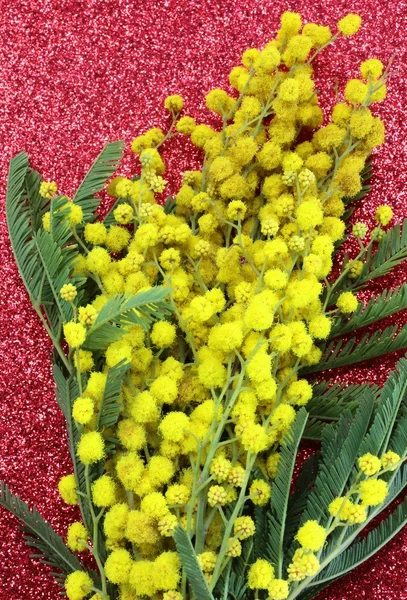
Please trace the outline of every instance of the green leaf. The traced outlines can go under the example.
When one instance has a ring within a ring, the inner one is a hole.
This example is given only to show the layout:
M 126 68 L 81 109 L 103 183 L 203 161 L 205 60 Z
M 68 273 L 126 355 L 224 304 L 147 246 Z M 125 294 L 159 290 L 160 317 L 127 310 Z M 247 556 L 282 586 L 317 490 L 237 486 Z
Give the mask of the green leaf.
M 341 496 L 347 485 L 356 460 L 359 455 L 360 444 L 366 432 L 371 416 L 374 398 L 370 392 L 366 391 L 358 410 L 354 416 L 348 410 L 343 413 L 336 427 L 328 424 L 324 427 L 322 439 L 321 458 L 314 488 L 309 496 L 306 508 L 300 522 L 308 520 L 316 520 L 324 525 L 329 518 L 327 514 L 327 508 L 334 498 Z
M 130 362 L 122 361 L 108 370 L 105 389 L 98 416 L 97 427 L 98 431 L 116 424 L 121 410 L 120 395 L 125 374 L 130 367 Z
M 396 509 L 387 519 L 383 521 L 363 539 L 353 544 L 338 556 L 331 561 L 325 569 L 323 569 L 309 585 L 312 586 L 320 584 L 342 576 L 352 570 L 375 554 L 399 532 L 407 523 L 407 497 L 404 502 L 398 505 Z
M 366 260 L 363 271 L 360 276 L 356 281 L 358 287 L 370 280 L 386 275 L 389 272 L 396 266 L 402 263 L 407 257 L 407 219 L 405 219 L 402 225 L 397 224 L 386 232 L 383 238 L 378 245 L 375 253 Z
M 22 501 L 19 497 L 11 493 L 7 485 L 2 481 L 0 484 L 0 505 L 4 507 L 20 520 L 25 534 L 24 538 L 27 545 L 35 549 L 36 553 L 32 558 L 40 558 L 42 562 L 60 571 L 66 575 L 78 570 L 82 570 L 82 566 L 78 559 L 69 550 L 60 536 L 56 534 L 50 525 L 41 516 L 38 512 L 35 507 L 31 510 L 26 503 Z M 60 581 L 64 579 L 59 573 L 52 573 Z
M 89 532 L 93 531 L 93 525 L 89 507 L 87 502 L 82 494 L 86 494 L 85 466 L 79 460 L 76 453 L 76 448 L 80 438 L 80 433 L 75 424 L 72 417 L 72 404 L 79 395 L 79 390 L 76 379 L 70 376 L 67 380 L 58 364 L 54 364 L 53 371 L 54 379 L 56 386 L 56 398 L 65 418 L 67 430 L 70 455 L 72 460 L 77 489 L 81 494 L 78 494 L 78 500 L 83 522 Z
M 302 514 L 306 507 L 309 495 L 311 492 L 315 483 L 320 455 L 319 452 L 310 456 L 303 464 L 299 475 L 295 483 L 295 487 L 294 492 L 290 495 L 288 505 L 285 529 L 285 541 L 284 546 L 287 547 L 292 543 L 293 539 L 297 532 Z
M 359 406 L 360 399 L 364 396 L 366 389 L 376 393 L 377 388 L 368 384 L 353 385 L 342 384 L 336 383 L 332 385 L 330 381 L 322 381 L 313 387 L 313 397 L 307 405 L 307 410 L 311 419 L 330 420 L 338 420 L 345 409 L 353 411 Z
M 175 197 L 171 196 L 168 196 L 164 204 L 164 212 L 167 214 L 171 214 L 175 212 L 176 206 Z
M 22 152 L 10 160 L 6 197 L 6 214 L 8 230 L 13 253 L 21 276 L 32 301 L 37 297 L 36 291 L 41 279 L 40 269 L 34 269 L 37 258 L 36 250 L 32 240 L 35 231 L 30 202 L 26 189 L 26 180 L 29 169 L 29 164 L 27 154 Z M 34 189 L 30 185 L 30 190 Z
M 400 408 L 406 397 L 407 389 L 407 360 L 403 357 L 397 364 L 395 369 L 390 375 L 382 389 L 374 416 L 372 424 L 361 445 L 360 452 L 361 455 L 369 452 L 375 455 L 380 455 L 390 449 L 396 451 L 389 444 L 390 437 L 397 419 L 400 413 Z M 403 456 L 406 451 L 406 446 L 400 447 L 406 434 L 402 432 L 400 441 L 395 444 Z
M 94 324 L 88 331 L 84 347 L 93 350 L 104 349 L 111 343 L 120 339 L 126 332 L 126 327 L 135 325 L 139 325 L 146 329 L 155 321 L 159 320 L 163 320 L 171 313 L 171 306 L 165 299 L 169 293 L 169 289 L 157 286 L 133 296 L 128 296 L 123 294 L 112 296 L 107 303 L 103 306 L 98 315 Z
M 181 560 L 181 564 L 186 574 L 188 581 L 197 600 L 215 600 L 211 592 L 197 559 L 192 543 L 187 534 L 181 527 L 177 527 L 173 536 L 175 541 L 176 547 Z
M 306 423 L 308 416 L 305 409 L 301 408 L 298 412 L 294 423 L 290 431 L 284 438 L 280 447 L 280 456 L 278 466 L 277 473 L 272 485 L 272 489 L 269 514 L 269 538 L 267 547 L 268 551 L 268 559 L 276 565 L 277 578 L 282 576 L 282 563 L 286 516 L 290 493 L 291 484 L 298 448 Z
M 322 348 L 323 354 L 319 363 L 301 370 L 302 373 L 308 374 L 354 364 L 362 361 L 371 360 L 379 356 L 402 349 L 407 348 L 407 327 L 399 329 L 397 325 L 389 327 L 384 330 L 377 330 L 370 334 L 366 333 L 358 343 L 355 337 L 345 343 L 343 340 L 333 340 L 325 344 Z
M 98 192 L 102 191 L 107 181 L 115 172 L 118 168 L 123 155 L 124 145 L 124 141 L 115 141 L 117 142 L 107 143 L 100 154 L 96 159 L 82 181 L 72 201 L 81 206 L 84 216 L 84 221 L 87 222 L 94 220 L 94 213 L 99 204 L 99 199 L 94 196 Z
M 356 330 L 369 325 L 407 308 L 407 284 L 404 284 L 392 290 L 384 290 L 381 295 L 373 298 L 365 305 L 359 303 L 358 307 L 350 318 L 344 317 L 335 321 L 329 337 L 331 338 L 339 336 L 343 336 Z

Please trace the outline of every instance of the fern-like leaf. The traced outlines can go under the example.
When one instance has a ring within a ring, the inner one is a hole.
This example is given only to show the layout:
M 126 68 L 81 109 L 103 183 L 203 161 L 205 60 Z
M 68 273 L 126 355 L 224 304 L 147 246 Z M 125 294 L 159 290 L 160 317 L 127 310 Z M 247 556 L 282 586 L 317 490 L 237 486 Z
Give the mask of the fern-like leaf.
M 407 308 L 407 284 L 404 284 L 392 290 L 384 290 L 380 296 L 372 298 L 365 306 L 361 302 L 355 312 L 348 318 L 337 319 L 333 326 L 330 334 L 330 338 L 339 336 L 343 336 L 356 330 L 369 325 Z
M 367 390 L 355 416 L 346 410 L 335 428 L 329 424 L 324 428 L 318 475 L 315 482 L 315 486 L 309 497 L 306 508 L 301 520 L 304 521 L 309 519 L 318 521 L 322 524 L 329 518 L 326 513 L 327 508 L 334 498 L 341 496 L 347 484 L 355 462 L 359 454 L 359 448 L 368 426 L 371 416 L 374 397 Z
M 361 445 L 360 450 L 361 455 L 369 452 L 375 455 L 380 455 L 389 449 L 394 450 L 389 446 L 389 441 L 395 425 L 400 415 L 400 408 L 405 400 L 407 393 L 407 360 L 403 357 L 397 364 L 395 369 L 390 375 L 382 389 L 377 407 L 372 424 Z M 406 446 L 401 447 L 404 437 L 407 433 L 401 433 L 401 437 L 400 442 L 396 443 L 398 450 L 403 456 L 406 451 Z
M 377 330 L 370 334 L 365 334 L 358 343 L 355 337 L 345 343 L 341 340 L 333 340 L 323 346 L 323 354 L 319 363 L 315 365 L 303 369 L 302 373 L 308 374 L 349 365 L 368 360 L 396 351 L 407 348 L 407 327 L 399 329 L 397 325 L 389 327 L 384 330 Z
M 124 377 L 130 366 L 130 362 L 122 361 L 108 370 L 105 388 L 103 397 L 98 415 L 97 428 L 99 430 L 115 425 L 119 416 L 121 407 L 120 398 L 120 394 Z
M 62 411 L 66 421 L 69 447 L 77 488 L 80 493 L 78 496 L 78 501 L 82 516 L 83 521 L 88 531 L 91 532 L 93 527 L 91 516 L 88 504 L 84 497 L 86 493 L 85 468 L 83 464 L 78 458 L 76 452 L 76 448 L 80 438 L 80 434 L 73 421 L 72 416 L 72 406 L 74 401 L 79 395 L 79 389 L 76 381 L 73 377 L 65 378 L 61 369 L 58 364 L 54 364 L 53 371 L 54 379 L 56 386 L 56 397 L 58 404 Z
M 109 300 L 101 309 L 93 325 L 88 331 L 87 337 L 84 346 L 92 350 L 99 350 L 104 349 L 111 343 L 120 339 L 126 332 L 125 327 L 135 325 L 139 325 L 146 329 L 153 322 L 159 320 L 163 320 L 171 313 L 171 306 L 165 299 L 169 293 L 168 289 L 161 287 L 154 287 L 149 290 L 139 293 L 134 296 L 129 296 L 121 294 L 113 296 Z
M 197 600 L 214 600 L 213 596 L 199 564 L 192 544 L 186 532 L 181 527 L 177 527 L 173 536 L 175 541 L 176 546 L 181 562 L 181 564 L 186 574 L 188 581 Z
M 313 397 L 307 405 L 307 410 L 311 419 L 318 419 L 322 420 L 335 421 L 339 419 L 344 410 L 349 410 L 353 412 L 358 406 L 367 389 L 377 394 L 377 388 L 368 384 L 362 384 L 358 385 L 354 384 L 349 385 L 336 383 L 332 385 L 329 381 L 323 381 L 313 386 Z
M 289 499 L 291 484 L 298 447 L 304 430 L 307 419 L 307 412 L 302 407 L 297 414 L 296 419 L 290 431 L 283 439 L 280 449 L 280 455 L 276 477 L 273 482 L 269 514 L 269 524 L 268 559 L 276 565 L 277 576 L 282 577 L 282 562 L 286 517 Z
M 35 549 L 36 553 L 32 558 L 40 558 L 42 562 L 60 571 L 66 575 L 74 571 L 82 570 L 82 566 L 76 556 L 72 554 L 64 543 L 63 539 L 55 533 L 51 526 L 44 520 L 35 508 L 32 509 L 16 495 L 12 494 L 8 487 L 4 482 L 0 482 L 0 504 L 18 518 L 22 525 L 25 541 L 29 546 Z M 60 574 L 52 573 L 56 578 L 60 580 Z
M 104 187 L 107 181 L 114 173 L 118 168 L 123 155 L 124 145 L 124 141 L 115 141 L 117 142 L 107 143 L 100 154 L 96 159 L 82 181 L 74 196 L 73 201 L 82 208 L 85 222 L 94 220 L 94 213 L 99 203 L 99 199 L 95 197 L 95 194 L 101 191 Z
M 395 267 L 403 262 L 407 257 L 407 218 L 402 224 L 397 224 L 386 232 L 383 238 L 378 245 L 375 253 L 370 257 L 368 257 L 361 275 L 356 282 L 358 286 L 371 280 L 385 275 Z

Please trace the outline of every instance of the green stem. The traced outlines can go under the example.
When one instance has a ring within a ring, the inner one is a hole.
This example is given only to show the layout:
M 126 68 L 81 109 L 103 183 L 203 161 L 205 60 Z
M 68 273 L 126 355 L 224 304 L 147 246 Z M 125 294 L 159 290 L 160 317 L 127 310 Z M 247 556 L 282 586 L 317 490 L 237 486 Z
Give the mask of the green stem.
M 98 529 L 100 520 L 104 512 L 103 508 L 98 515 L 95 514 L 94 507 L 92 502 L 91 493 L 89 473 L 89 465 L 85 465 L 85 475 L 87 499 L 92 519 L 93 526 L 92 539 L 93 547 L 92 552 L 100 574 L 102 585 L 102 594 L 103 600 L 109 600 L 107 593 L 107 584 L 104 569 L 99 555 L 98 546 L 98 541 L 99 533 Z

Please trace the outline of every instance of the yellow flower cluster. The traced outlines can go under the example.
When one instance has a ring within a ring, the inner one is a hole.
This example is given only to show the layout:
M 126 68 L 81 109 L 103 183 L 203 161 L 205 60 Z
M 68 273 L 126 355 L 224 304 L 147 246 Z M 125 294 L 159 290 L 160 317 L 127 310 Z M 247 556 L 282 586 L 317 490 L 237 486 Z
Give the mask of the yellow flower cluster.
M 173 600 L 186 597 L 180 594 L 180 564 L 171 536 L 179 524 L 192 539 L 206 580 L 214 587 L 226 562 L 241 554 L 241 541 L 254 535 L 255 528 L 246 498 L 260 507 L 268 502 L 279 459 L 278 446 L 296 418 L 296 407 L 307 405 L 312 396 L 312 385 L 297 375 L 301 367 L 318 363 L 322 354 L 316 343 L 328 337 L 335 314 L 355 311 L 358 299 L 349 291 L 341 294 L 329 314 L 320 297 L 331 270 L 335 245 L 344 235 L 345 198 L 361 191 L 361 173 L 373 148 L 384 142 L 383 122 L 372 114 L 368 105 L 385 97 L 381 62 L 374 59 L 361 64 L 362 79 L 347 83 L 344 101 L 335 105 L 330 123 L 324 127 L 313 76 L 312 59 L 333 38 L 328 27 L 302 23 L 298 13 L 284 13 L 277 36 L 262 49 L 249 49 L 242 55 L 242 64 L 233 68 L 228 79 L 236 92 L 233 96 L 218 88 L 206 95 L 206 105 L 223 119 L 220 131 L 181 115 L 184 100 L 175 94 L 164 101 L 174 120 L 168 135 L 155 127 L 133 141 L 132 149 L 140 158 L 141 178 L 133 180 L 116 176 L 107 190 L 118 201 L 113 213 L 116 224 L 87 223 L 83 233 L 85 250 L 74 270 L 95 280 L 100 292 L 90 303 L 74 311 L 74 319 L 64 325 L 64 338 L 74 353 L 78 373 L 88 372 L 86 385 L 73 405 L 73 417 L 82 434 L 76 452 L 87 469 L 107 456 L 106 439 L 113 431 L 97 432 L 96 424 L 106 382 L 106 370 L 124 360 L 131 364 L 122 392 L 122 410 L 114 434 L 119 444 L 90 490 L 94 506 L 104 510 L 103 526 L 110 553 L 104 567 L 107 578 L 119 586 L 121 598 L 157 597 Z M 105 303 L 115 294 L 133 295 L 161 284 L 167 289 L 174 313 L 170 320 L 156 323 L 148 334 L 139 325 L 123 329 L 121 340 L 112 342 L 101 357 L 86 349 L 86 339 Z M 317 573 L 320 564 L 314 553 L 322 547 L 327 531 L 311 520 L 298 531 L 299 548 L 288 569 L 288 580 L 275 578 L 272 566 L 261 559 L 251 567 L 248 580 L 250 589 L 267 589 L 271 600 L 288 598 L 289 583 Z M 165 189 L 165 165 L 158 149 L 168 136 L 184 133 L 205 154 L 202 170 L 184 172 L 172 214 L 156 203 L 155 195 Z M 65 586 L 69 600 L 82 599 L 90 584 L 82 572 L 70 575 Z M 378 479 L 360 482 L 361 501 L 371 506 L 384 495 Z M 78 500 L 71 475 L 59 482 L 60 495 L 70 504 Z M 344 37 L 359 30 L 360 17 L 350 14 L 337 24 Z M 68 535 L 68 543 L 79 550 L 86 533 L 77 525 Z M 65 283 L 60 292 L 63 301 L 74 302 L 77 290 Z M 365 474 L 375 473 L 376 461 L 363 456 L 359 466 Z M 387 207 L 381 207 L 375 217 L 384 227 L 392 217 Z M 223 506 L 237 507 L 230 522 L 224 517 Z M 360 238 L 367 233 L 360 223 L 353 231 Z M 261 470 L 262 477 L 250 478 L 254 464 Z M 307 133 L 308 141 L 299 141 L 299 132 Z M 337 502 L 331 513 L 343 509 Z

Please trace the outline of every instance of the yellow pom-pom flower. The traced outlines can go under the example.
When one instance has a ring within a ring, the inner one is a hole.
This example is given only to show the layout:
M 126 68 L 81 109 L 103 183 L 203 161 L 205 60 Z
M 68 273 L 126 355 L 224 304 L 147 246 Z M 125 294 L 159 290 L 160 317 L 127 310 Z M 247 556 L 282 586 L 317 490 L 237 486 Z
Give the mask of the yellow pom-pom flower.
M 342 292 L 338 298 L 336 304 L 340 311 L 344 313 L 350 313 L 356 310 L 358 303 L 357 299 L 352 292 Z
M 67 537 L 67 546 L 73 551 L 82 551 L 86 550 L 88 535 L 86 530 L 82 523 L 76 522 L 71 524 L 68 528 Z
M 60 294 L 61 298 L 67 301 L 71 302 L 76 298 L 77 294 L 77 288 L 72 284 L 68 283 L 63 285 L 60 290 Z
M 384 480 L 378 479 L 368 479 L 361 482 L 359 486 L 360 499 L 364 505 L 369 506 L 377 506 L 383 503 L 386 498 L 388 494 L 388 484 Z
M 104 567 L 107 578 L 114 584 L 122 584 L 128 582 L 131 569 L 133 565 L 133 561 L 129 552 L 125 548 L 120 548 L 110 553 L 105 563 Z
M 102 459 L 105 452 L 104 441 L 102 435 L 98 432 L 93 431 L 82 434 L 77 447 L 77 454 L 82 463 L 86 465 L 95 463 Z
M 248 573 L 248 587 L 253 590 L 263 589 L 267 589 L 271 582 L 274 577 L 274 570 L 272 565 L 263 559 L 257 559 L 251 566 Z
M 69 574 L 64 583 L 66 594 L 69 600 L 81 600 L 89 595 L 94 584 L 90 576 L 86 572 L 82 571 L 75 571 Z
M 165 108 L 171 112 L 175 113 L 179 113 L 183 109 L 184 103 L 183 99 L 180 95 L 174 94 L 176 95 L 171 95 L 165 98 L 164 104 Z
M 162 321 L 154 324 L 151 334 L 151 339 L 154 345 L 158 348 L 164 348 L 168 347 L 172 345 L 175 339 L 176 333 L 176 329 L 174 325 L 166 321 Z
M 304 523 L 298 531 L 296 538 L 302 547 L 313 551 L 317 551 L 321 549 L 325 541 L 326 536 L 326 532 L 325 528 L 320 525 L 314 520 L 309 520 Z
M 369 476 L 373 475 L 379 471 L 381 467 L 381 462 L 379 458 L 375 456 L 370 453 L 366 453 L 358 459 L 358 464 L 359 468 L 364 474 Z
M 93 416 L 94 412 L 94 403 L 92 399 L 88 397 L 78 397 L 74 402 L 72 409 L 72 415 L 75 421 L 81 424 L 85 424 L 89 423 Z
M 391 220 L 393 216 L 393 211 L 391 207 L 387 205 L 382 205 L 377 208 L 375 215 L 375 220 L 383 226 L 387 226 Z
M 63 327 L 64 336 L 66 341 L 71 348 L 77 348 L 83 344 L 86 338 L 86 329 L 80 324 L 72 321 L 65 324 Z
M 339 21 L 337 25 L 340 32 L 346 37 L 351 36 L 358 32 L 360 28 L 362 20 L 360 16 L 352 13 L 347 15 Z
M 78 498 L 76 490 L 76 480 L 74 474 L 69 474 L 61 478 L 58 484 L 58 490 L 62 498 L 66 504 L 72 505 L 76 505 L 78 502 Z

